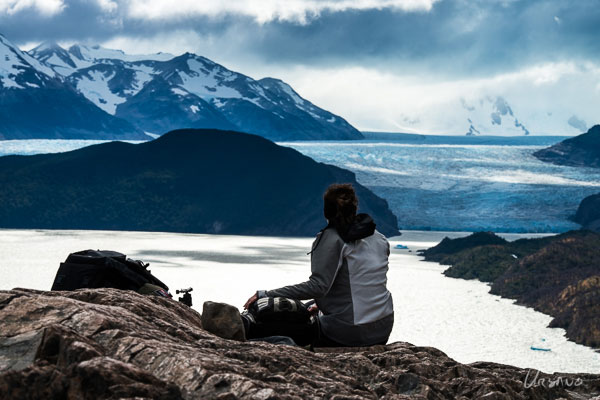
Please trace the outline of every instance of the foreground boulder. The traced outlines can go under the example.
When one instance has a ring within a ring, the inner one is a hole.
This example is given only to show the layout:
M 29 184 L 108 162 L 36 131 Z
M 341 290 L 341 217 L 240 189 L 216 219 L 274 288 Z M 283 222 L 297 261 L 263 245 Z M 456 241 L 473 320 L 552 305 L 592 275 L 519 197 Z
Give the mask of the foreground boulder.
M 50 398 L 94 399 L 124 398 L 182 399 L 292 399 L 335 398 L 339 399 L 388 398 L 454 399 L 459 398 L 514 399 L 584 399 L 600 393 L 600 375 L 548 375 L 500 364 L 481 362 L 466 365 L 458 363 L 434 348 L 414 346 L 403 342 L 362 349 L 330 349 L 318 354 L 295 347 L 225 340 L 214 336 L 201 328 L 201 316 L 192 309 L 166 298 L 141 296 L 135 293 L 109 289 L 82 290 L 73 292 L 45 292 L 22 289 L 0 292 L 0 391 L 5 399 Z

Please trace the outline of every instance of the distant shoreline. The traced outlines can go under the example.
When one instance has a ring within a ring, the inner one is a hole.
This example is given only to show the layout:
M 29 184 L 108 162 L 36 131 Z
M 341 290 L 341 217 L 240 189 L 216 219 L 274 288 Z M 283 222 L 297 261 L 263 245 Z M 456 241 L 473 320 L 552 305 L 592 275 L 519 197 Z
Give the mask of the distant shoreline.
M 304 140 L 294 141 L 275 141 L 276 144 L 284 146 L 320 143 L 324 145 L 333 144 L 381 143 L 385 142 L 412 145 L 471 146 L 475 145 L 498 146 L 533 146 L 546 147 L 560 142 L 569 137 L 565 136 L 520 136 L 516 137 L 504 136 L 458 136 L 428 135 L 400 133 L 363 132 L 364 138 L 353 140 L 330 140 L 308 141 Z M 137 144 L 148 142 L 144 140 L 102 140 L 80 139 L 0 139 L 0 156 L 15 155 L 30 155 L 63 152 L 75 150 L 92 145 L 115 141 Z
M 216 236 L 239 237 L 274 238 L 297 239 L 311 239 L 315 237 L 311 236 L 292 236 L 270 235 L 241 235 L 206 233 L 186 233 L 162 231 L 125 230 L 85 229 L 57 229 L 35 228 L 6 228 L 0 227 L 0 232 L 7 232 L 11 231 L 20 232 L 47 232 L 51 233 L 56 232 L 61 232 L 69 234 L 78 232 L 95 233 L 112 233 L 110 232 L 160 235 L 174 235 L 172 234 L 191 236 Z M 400 230 L 400 235 L 387 237 L 388 241 L 425 241 L 429 242 L 434 241 L 438 242 L 442 240 L 446 237 L 453 239 L 461 237 L 466 237 L 474 232 L 464 231 L 448 231 L 426 230 Z M 493 232 L 497 235 L 509 241 L 516 240 L 522 238 L 532 238 L 554 236 L 559 233 L 531 233 Z

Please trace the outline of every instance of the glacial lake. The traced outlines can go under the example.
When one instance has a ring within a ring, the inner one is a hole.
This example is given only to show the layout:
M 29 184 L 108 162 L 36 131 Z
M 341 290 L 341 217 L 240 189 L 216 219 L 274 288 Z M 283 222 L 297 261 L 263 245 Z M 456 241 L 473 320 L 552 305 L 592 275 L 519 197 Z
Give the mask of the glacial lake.
M 390 239 L 392 251 L 388 276 L 388 286 L 393 295 L 395 310 L 395 325 L 390 341 L 405 341 L 418 345 L 436 347 L 460 362 L 490 361 L 550 372 L 600 373 L 600 353 L 567 340 L 562 329 L 548 328 L 551 317 L 488 293 L 489 287 L 481 282 L 447 278 L 441 274 L 445 267 L 436 263 L 424 262 L 415 254 L 416 250 L 434 246 L 445 236 L 458 237 L 468 233 L 404 231 L 402 236 Z M 137 232 L 35 230 L 5 230 L 0 230 L 0 290 L 21 287 L 49 290 L 59 265 L 69 253 L 86 249 L 107 249 L 119 251 L 133 258 L 149 262 L 151 271 L 171 288 L 173 294 L 177 288 L 193 287 L 194 309 L 201 311 L 203 302 L 207 300 L 226 302 L 241 308 L 247 298 L 257 289 L 270 289 L 307 280 L 310 272 L 308 251 L 314 238 L 259 237 Z M 544 338 L 553 351 L 545 352 L 531 350 L 530 346 L 539 344 Z M 509 240 L 533 235 L 503 234 Z M 408 245 L 408 250 L 394 249 L 397 244 Z

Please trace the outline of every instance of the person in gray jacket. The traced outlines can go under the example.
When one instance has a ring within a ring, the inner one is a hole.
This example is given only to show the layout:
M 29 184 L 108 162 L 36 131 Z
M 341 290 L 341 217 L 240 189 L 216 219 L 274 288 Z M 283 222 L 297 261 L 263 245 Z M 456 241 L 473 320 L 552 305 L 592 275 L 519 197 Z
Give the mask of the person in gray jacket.
M 318 308 L 318 337 L 314 345 L 329 346 L 365 346 L 386 343 L 392 330 L 394 318 L 392 297 L 386 286 L 390 248 L 387 239 L 375 229 L 375 224 L 371 217 L 366 214 L 357 214 L 358 200 L 351 184 L 334 184 L 329 187 L 324 195 L 324 214 L 329 224 L 317 236 L 312 246 L 311 257 L 311 274 L 307 282 L 266 291 L 260 290 L 247 301 L 243 308 L 247 308 L 260 297 L 283 297 L 300 300 L 314 299 Z

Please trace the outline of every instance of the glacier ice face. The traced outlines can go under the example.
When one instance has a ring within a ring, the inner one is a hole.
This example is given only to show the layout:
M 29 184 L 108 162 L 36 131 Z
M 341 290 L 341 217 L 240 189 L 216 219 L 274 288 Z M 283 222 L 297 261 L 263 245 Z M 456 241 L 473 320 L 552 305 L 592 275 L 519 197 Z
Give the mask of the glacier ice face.
M 399 220 L 400 228 L 409 229 L 457 230 L 464 231 L 489 230 L 501 232 L 559 232 L 580 227 L 569 219 L 575 212 L 580 201 L 588 195 L 600 192 L 600 170 L 557 166 L 541 162 L 531 155 L 544 145 L 412 144 L 389 141 L 373 142 L 283 143 L 319 161 L 336 165 L 354 171 L 359 182 L 387 200 Z

